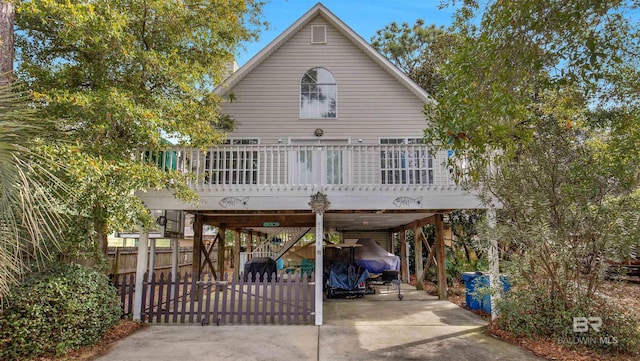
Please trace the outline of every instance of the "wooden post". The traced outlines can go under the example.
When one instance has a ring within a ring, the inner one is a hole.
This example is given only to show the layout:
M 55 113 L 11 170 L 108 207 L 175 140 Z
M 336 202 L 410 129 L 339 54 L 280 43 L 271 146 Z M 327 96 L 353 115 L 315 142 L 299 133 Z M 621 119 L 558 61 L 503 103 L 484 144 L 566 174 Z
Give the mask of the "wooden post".
M 117 280 L 117 279 L 119 272 L 120 251 L 120 247 L 116 247 L 115 251 L 113 267 L 112 268 L 112 272 L 114 279 L 114 281 Z
M 414 236 L 414 252 L 415 272 L 415 284 L 416 290 L 424 290 L 422 279 L 423 280 L 424 265 L 423 261 L 422 252 L 422 242 L 420 238 L 420 227 L 415 224 L 413 228 Z
M 424 269 L 424 273 L 425 277 L 422 278 L 425 279 L 428 271 L 429 270 L 432 263 L 437 266 L 437 262 L 435 261 L 435 257 L 434 253 L 435 249 L 435 244 L 433 248 L 429 245 L 427 237 L 424 234 L 421 228 L 421 236 L 423 243 L 424 247 L 427 249 L 428 253 L 427 260 Z
M 319 326 L 323 324 L 323 256 L 324 220 L 323 213 L 329 208 L 330 204 L 327 196 L 321 192 L 317 192 L 316 194 L 311 195 L 311 202 L 308 203 L 315 214 L 315 226 L 316 230 L 315 241 L 315 293 L 315 325 Z
M 195 214 L 194 217 L 194 225 L 193 223 L 194 236 L 192 270 L 192 276 L 199 280 L 201 271 L 201 264 L 203 240 L 203 216 L 199 214 Z
M 240 259 L 241 237 L 241 232 L 238 230 L 236 230 L 234 247 L 233 262 L 234 269 L 234 273 L 238 278 L 240 274 Z
M 447 300 L 446 270 L 445 259 L 444 228 L 442 214 L 435 214 L 435 238 L 436 258 L 437 264 L 438 286 L 438 298 L 441 300 Z
M 408 260 L 408 252 L 406 238 L 406 231 L 404 230 L 400 232 L 401 250 L 401 259 L 402 277 L 406 283 L 409 283 L 410 279 L 409 265 Z
M 177 238 L 170 238 L 170 245 L 172 250 L 171 263 L 171 270 L 172 280 L 171 278 L 172 284 L 171 295 L 174 295 L 175 287 L 175 283 L 177 279 L 179 258 L 179 243 Z
M 156 254 L 156 240 L 157 239 L 154 238 L 150 239 L 149 262 L 149 266 L 150 274 L 155 272 L 155 268 L 156 260 L 155 262 Z M 150 275 L 149 277 L 149 282 L 150 280 Z
M 315 325 L 319 326 L 323 324 L 323 213 L 317 211 L 316 216 L 316 238 L 315 245 L 316 249 L 315 256 L 315 320 Z
M 219 276 L 220 279 L 223 280 L 225 276 L 225 249 L 226 239 L 225 235 L 226 231 L 226 225 L 221 225 L 218 230 L 219 239 L 218 241 L 217 260 L 217 264 Z
M 147 282 L 151 282 L 152 277 L 155 273 L 155 267 L 156 245 L 156 238 L 152 238 L 148 240 L 150 245 L 149 252 L 149 262 L 148 273 Z M 151 291 L 151 287 L 149 287 L 147 291 L 147 300 L 150 300 Z
M 134 304 L 133 319 L 136 321 L 141 321 L 142 310 L 143 308 L 142 299 L 144 280 L 144 275 L 147 270 L 148 252 L 148 234 L 146 230 L 140 229 L 140 235 L 138 247 L 136 270 L 136 278 Z

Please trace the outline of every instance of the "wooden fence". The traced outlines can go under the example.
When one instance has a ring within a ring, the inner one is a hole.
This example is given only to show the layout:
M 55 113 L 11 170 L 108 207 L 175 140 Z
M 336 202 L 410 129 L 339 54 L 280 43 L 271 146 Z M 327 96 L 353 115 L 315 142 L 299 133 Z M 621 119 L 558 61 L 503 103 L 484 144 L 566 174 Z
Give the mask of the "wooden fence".
M 115 275 L 128 274 L 135 274 L 136 270 L 138 247 L 110 247 L 108 254 L 108 262 L 110 273 Z M 172 258 L 172 249 L 165 247 L 157 247 L 155 257 L 155 272 L 165 272 L 171 270 Z M 181 272 L 190 271 L 193 257 L 193 247 L 180 247 L 178 253 L 178 267 Z
M 297 275 L 275 274 L 263 280 L 239 277 L 229 278 L 227 273 L 221 281 L 214 280 L 211 274 L 204 275 L 198 280 L 194 279 L 190 273 L 180 274 L 173 280 L 172 275 L 160 273 L 159 277 L 153 274 L 150 281 L 144 283 L 143 298 L 144 311 L 141 317 L 142 321 L 150 323 L 213 324 L 217 325 L 232 324 L 313 324 L 315 305 L 315 283 L 310 281 L 313 277 L 301 277 Z M 135 289 L 135 279 L 131 276 L 122 275 L 116 278 L 114 285 L 118 290 L 122 302 L 124 315 L 132 314 Z
M 136 270 L 138 247 L 109 247 L 108 256 L 108 267 L 109 271 L 112 275 L 135 274 Z M 162 272 L 169 272 L 171 268 L 172 249 L 165 247 L 156 247 L 155 264 L 155 271 L 158 276 Z M 188 247 L 180 247 L 178 252 L 178 271 L 181 273 L 192 271 L 193 255 L 193 246 Z M 233 247 L 225 247 L 225 269 L 234 268 L 233 261 Z M 213 252 L 211 256 L 212 261 L 217 262 L 217 253 Z

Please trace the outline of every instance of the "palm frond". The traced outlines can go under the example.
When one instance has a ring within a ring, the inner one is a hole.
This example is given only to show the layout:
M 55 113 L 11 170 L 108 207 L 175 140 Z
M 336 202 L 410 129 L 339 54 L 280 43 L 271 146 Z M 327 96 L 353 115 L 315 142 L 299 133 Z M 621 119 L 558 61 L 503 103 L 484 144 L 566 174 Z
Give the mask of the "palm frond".
M 34 264 L 41 264 L 51 256 L 57 247 L 57 238 L 64 227 L 65 220 L 61 212 L 61 204 L 71 193 L 67 186 L 48 170 L 50 161 L 33 150 L 34 145 L 50 137 L 51 122 L 37 117 L 35 111 L 28 106 L 28 99 L 12 85 L 0 86 L 0 298 L 8 293 L 10 285 Z

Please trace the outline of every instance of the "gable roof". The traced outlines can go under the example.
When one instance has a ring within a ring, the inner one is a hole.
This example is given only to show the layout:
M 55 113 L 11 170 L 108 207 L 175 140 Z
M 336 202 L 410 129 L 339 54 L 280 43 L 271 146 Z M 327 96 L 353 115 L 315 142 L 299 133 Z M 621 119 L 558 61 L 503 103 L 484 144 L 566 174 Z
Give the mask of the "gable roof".
M 239 82 L 275 52 L 295 34 L 302 28 L 318 15 L 323 17 L 327 22 L 333 26 L 344 36 L 359 49 L 410 91 L 417 97 L 426 103 L 434 102 L 434 99 L 422 88 L 410 78 L 395 66 L 360 36 L 330 11 L 322 3 L 318 3 L 306 13 L 239 69 L 214 90 L 215 94 L 220 95 L 224 95 Z

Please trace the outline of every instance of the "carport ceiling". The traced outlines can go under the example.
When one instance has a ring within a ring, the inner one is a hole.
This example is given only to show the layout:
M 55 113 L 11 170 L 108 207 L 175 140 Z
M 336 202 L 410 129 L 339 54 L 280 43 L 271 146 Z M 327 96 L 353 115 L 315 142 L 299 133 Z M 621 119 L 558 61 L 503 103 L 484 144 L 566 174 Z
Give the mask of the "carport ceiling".
M 369 230 L 383 230 L 396 228 L 432 216 L 434 213 L 373 213 L 327 213 L 324 218 L 325 228 L 333 230 L 344 231 Z
M 356 212 L 328 212 L 324 214 L 324 225 L 326 230 L 345 231 L 362 231 L 394 229 L 435 215 L 433 211 L 414 212 L 364 211 Z M 264 227 L 264 223 L 276 224 L 280 227 L 315 227 L 315 215 L 309 212 L 299 213 L 279 213 L 242 213 L 230 214 L 204 213 L 204 223 L 216 226 L 222 226 L 232 229 L 250 229 L 264 233 L 271 233 L 274 228 Z

